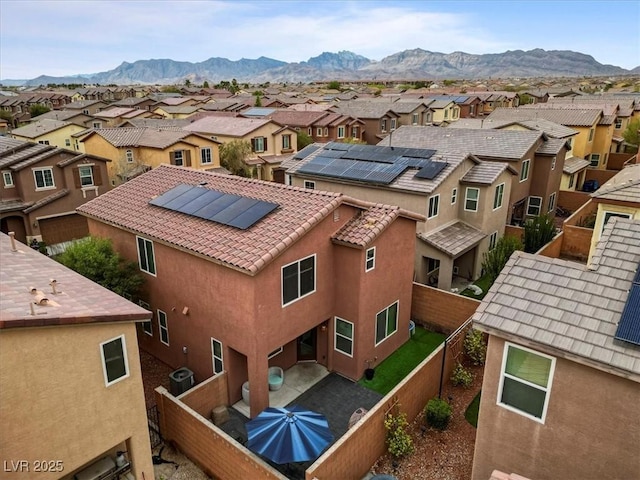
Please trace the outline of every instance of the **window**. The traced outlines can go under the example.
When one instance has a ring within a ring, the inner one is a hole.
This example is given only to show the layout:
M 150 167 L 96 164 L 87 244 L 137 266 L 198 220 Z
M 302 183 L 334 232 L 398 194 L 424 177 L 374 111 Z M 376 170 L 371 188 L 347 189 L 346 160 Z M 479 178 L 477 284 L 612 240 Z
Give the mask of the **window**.
M 93 122 L 92 127 L 95 129 L 100 129 L 102 126 L 101 122 Z
M 282 149 L 284 150 L 288 150 L 292 148 L 291 145 L 291 135 L 289 134 L 285 135 L 282 135 Z
M 13 177 L 11 172 L 2 172 L 4 187 L 12 187 L 14 186 L 14 182 Z
M 126 159 L 127 163 L 133 163 L 134 159 L 133 151 L 131 150 L 126 150 Z
M 528 200 L 527 213 L 527 215 L 532 216 L 537 216 L 539 215 L 541 210 L 542 198 L 540 197 L 531 196 Z
M 152 323 L 151 321 L 145 321 L 147 322 L 142 322 L 142 328 L 144 332 L 148 335 L 153 336 Z M 144 301 L 140 300 L 138 301 L 139 305 L 143 308 L 147 310 L 151 311 L 150 304 Z
M 446 109 L 444 111 L 444 119 L 448 119 L 449 115 L 449 111 L 450 110 Z
M 589 141 L 590 143 L 593 139 L 594 135 L 594 128 L 591 128 L 589 132 L 588 142 Z
M 428 214 L 428 218 L 432 218 L 437 216 L 439 211 L 439 194 L 432 196 L 429 199 Z
M 396 120 L 397 119 L 393 118 L 391 120 L 391 130 L 395 130 L 396 128 Z
M 500 384 L 498 392 L 498 404 L 510 410 L 544 423 L 546 415 L 555 364 L 555 358 L 550 356 L 535 352 L 527 348 L 505 343 Z
M 315 292 L 315 254 L 306 258 L 282 267 L 282 304 L 285 306 L 314 292 Z
M 457 188 L 453 188 L 452 190 L 451 199 L 451 203 L 452 205 L 456 204 L 457 200 L 457 192 L 458 194 Z
M 359 131 L 357 126 L 353 126 L 352 129 L 352 138 L 358 138 L 359 136 Z
M 316 129 L 316 136 L 318 137 L 322 137 L 322 135 L 323 131 L 321 127 L 320 127 Z
M 93 166 L 80 166 L 78 169 L 80 184 L 81 187 L 90 186 L 94 186 L 93 170 Z
M 381 122 L 381 131 L 384 132 L 386 131 L 387 126 L 386 119 L 382 119 Z
M 376 335 L 375 344 L 377 345 L 397 331 L 398 302 L 397 301 L 380 312 L 376 316 Z
M 328 134 L 328 128 L 326 127 L 325 126 L 323 134 L 324 136 L 328 136 L 329 132 Z
M 213 367 L 213 374 L 215 375 L 224 371 L 224 369 L 222 343 L 218 340 L 211 338 L 212 357 Z
M 549 212 L 553 212 L 555 208 L 556 194 L 556 192 L 552 192 L 549 198 L 548 211 Z
M 527 159 L 522 162 L 522 166 L 520 174 L 520 182 L 523 182 L 527 180 L 529 175 L 530 161 L 531 160 Z
M 343 126 L 339 126 L 337 129 L 337 138 L 341 138 L 340 139 L 345 137 L 345 127 Z
M 161 342 L 169 347 L 169 336 L 167 316 L 166 313 L 160 310 L 157 310 L 160 339 Z
M 264 137 L 256 137 L 251 140 L 253 149 L 253 151 L 258 153 L 267 151 L 267 139 Z
M 184 157 L 183 152 L 182 150 L 178 150 L 171 153 L 173 153 L 173 160 L 172 164 L 176 165 L 177 166 L 183 166 L 184 164 Z
M 309 189 L 315 190 L 315 182 L 313 181 L 309 181 L 305 180 L 304 183 L 304 188 Z
M 555 155 L 552 159 L 551 164 L 551 170 L 555 170 L 557 159 L 557 158 Z
M 66 147 L 70 147 L 71 146 L 71 142 L 70 139 L 65 139 L 65 145 Z
M 139 260 L 139 266 L 140 270 L 155 276 L 156 274 L 154 251 L 153 242 L 141 237 L 137 237 L 138 256 Z
M 339 351 L 349 356 L 353 356 L 353 346 L 354 324 L 345 320 L 335 317 L 335 335 L 334 346 L 335 350 Z
M 501 208 L 503 203 L 504 189 L 505 184 L 503 183 L 496 186 L 495 189 L 493 207 L 494 210 Z
M 373 247 L 366 250 L 365 269 L 366 272 L 373 270 L 375 267 L 375 251 L 376 249 L 377 248 Z
M 440 261 L 441 260 L 428 257 L 424 257 L 427 259 L 427 273 L 429 274 L 434 272 L 439 269 L 440 265 Z
M 55 188 L 52 168 L 41 168 L 33 170 L 36 188 L 36 190 L 42 189 L 46 189 Z
M 106 386 L 109 386 L 129 376 L 128 364 L 126 350 L 126 344 L 124 335 L 120 336 L 104 342 L 100 344 L 100 348 L 103 368 L 103 372 Z
M 470 117 L 471 116 L 475 116 L 475 107 L 477 106 L 473 105 L 470 105 L 469 110 Z
M 276 349 L 268 354 L 268 359 L 270 359 L 278 355 L 283 352 L 283 348 L 281 345 L 280 347 Z
M 622 119 L 619 117 L 618 116 L 615 120 L 615 129 L 621 129 L 622 127 Z
M 41 140 L 37 142 L 40 144 L 46 145 L 50 145 L 50 142 L 47 140 Z
M 426 117 L 426 124 L 431 123 L 431 112 L 427 112 Z
M 311 136 L 312 134 L 312 129 L 310 126 L 308 129 L 308 135 Z
M 89 110 L 87 109 L 83 109 L 82 112 L 83 114 L 88 115 L 89 115 Z
M 489 238 L 489 250 L 491 250 L 495 248 L 497 241 L 498 232 L 496 231 L 491 234 Z
M 413 113 L 412 116 L 412 125 L 418 125 L 419 121 L 419 114 L 417 113 Z
M 618 217 L 631 219 L 632 215 L 630 214 L 613 212 L 609 212 L 605 211 L 603 220 L 602 229 L 603 231 L 610 218 L 614 217 Z
M 599 165 L 600 155 L 598 154 L 591 154 L 590 157 L 590 166 L 594 167 L 598 167 Z
M 568 187 L 571 188 L 573 187 L 575 179 L 575 174 L 571 174 L 569 178 L 569 182 Z
M 465 206 L 465 210 L 468 211 L 474 211 L 474 212 L 478 210 L 479 190 L 478 188 L 470 187 L 466 187 Z
M 201 164 L 210 164 L 212 163 L 212 159 L 211 148 L 207 147 L 203 147 L 205 148 L 201 148 L 200 152 L 201 154 Z

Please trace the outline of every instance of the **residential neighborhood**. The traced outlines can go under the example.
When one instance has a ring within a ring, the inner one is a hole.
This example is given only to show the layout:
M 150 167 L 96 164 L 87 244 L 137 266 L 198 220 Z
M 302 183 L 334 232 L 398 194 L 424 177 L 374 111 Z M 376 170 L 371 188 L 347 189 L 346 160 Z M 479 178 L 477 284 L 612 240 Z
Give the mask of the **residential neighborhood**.
M 59 56 L 60 69 L 34 75 L 17 61 L 5 62 L 0 83 L 0 476 L 9 480 L 271 480 L 627 480 L 640 476 L 640 66 L 605 64 L 602 49 L 581 53 L 555 18 L 571 6 L 560 0 L 547 26 L 527 29 L 534 43 L 558 35 L 556 50 L 492 52 L 487 44 L 509 45 L 501 27 L 487 37 L 487 22 L 520 21 L 530 2 L 505 6 L 502 14 L 484 1 L 478 5 L 436 2 L 446 14 L 428 5 L 331 4 L 332 10 L 291 1 L 287 9 L 301 9 L 295 23 L 280 1 L 201 4 L 169 0 L 154 13 L 115 2 L 89 2 L 65 20 L 84 35 L 87 20 L 110 62 L 113 48 L 122 65 L 109 71 L 95 63 L 95 46 L 76 72 Z M 208 61 L 179 60 L 157 31 L 170 26 L 176 48 L 198 52 L 210 41 Z M 407 50 L 405 34 L 416 29 L 442 38 L 442 46 Z M 325 49 L 307 61 L 275 60 L 274 41 L 283 49 Z M 345 41 L 381 51 L 379 60 L 334 47 Z M 606 2 L 590 2 L 582 7 L 595 28 Z M 239 53 L 245 37 L 254 41 L 255 60 Z M 467 55 L 455 38 L 462 36 L 480 53 Z M 35 19 L 50 7 L 29 4 Z M 19 19 L 12 4 L 0 17 Z M 50 35 L 63 48 L 69 40 L 57 33 Z M 525 45 L 520 33 L 512 31 L 513 45 Z M 210 26 L 208 39 L 192 36 Z M 2 20 L 3 42 L 12 28 Z M 118 31 L 128 47 L 113 43 Z

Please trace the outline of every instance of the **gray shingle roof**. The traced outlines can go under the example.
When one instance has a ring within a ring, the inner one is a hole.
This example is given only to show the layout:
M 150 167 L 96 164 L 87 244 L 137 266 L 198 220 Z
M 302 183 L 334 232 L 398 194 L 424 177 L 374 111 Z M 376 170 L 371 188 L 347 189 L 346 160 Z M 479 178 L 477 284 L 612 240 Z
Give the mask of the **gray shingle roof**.
M 509 168 L 508 164 L 503 162 L 488 162 L 484 161 L 479 164 L 471 168 L 461 179 L 461 183 L 488 185 L 490 185 L 495 181 L 503 171 Z M 516 173 L 512 170 L 513 173 Z
M 634 274 L 640 263 L 640 221 L 617 218 L 607 225 L 598 244 L 589 269 L 580 263 L 519 252 L 514 253 L 473 316 L 474 324 L 481 329 L 506 338 L 512 338 L 536 346 L 550 347 L 552 353 L 568 355 L 580 362 L 606 370 L 615 370 L 626 376 L 633 376 L 640 382 L 640 350 L 622 342 L 613 339 L 627 298 Z
M 488 235 L 470 225 L 460 221 L 458 221 L 452 224 L 435 231 L 431 231 L 427 233 L 418 233 L 419 238 L 428 244 L 442 251 L 451 257 L 455 257 L 463 253 L 476 245 Z
M 207 116 L 185 126 L 184 130 L 188 131 L 214 135 L 231 136 L 242 137 L 271 122 L 269 119 L 253 119 L 238 117 Z
M 590 161 L 574 156 L 569 158 L 565 159 L 563 169 L 563 173 L 569 174 L 573 174 L 578 172 L 581 170 L 586 168 L 590 166 Z
M 548 138 L 536 151 L 536 153 L 546 155 L 555 155 L 559 154 L 562 149 L 567 143 L 566 139 Z
M 160 130 L 151 128 L 132 128 L 125 127 L 121 128 L 111 128 L 94 130 L 93 134 L 101 136 L 107 141 L 116 147 L 142 146 L 147 147 L 163 149 L 189 136 L 191 132 L 186 131 L 179 129 L 164 129 Z
M 390 102 L 370 101 L 354 101 L 337 104 L 335 109 L 340 113 L 362 119 L 377 119 L 382 117 L 389 113 L 396 115 L 392 112 L 394 104 Z
M 500 120 L 512 120 L 510 121 L 545 119 L 566 126 L 592 126 L 598 122 L 602 114 L 601 110 L 587 108 L 583 110 L 569 109 L 544 109 L 522 108 L 497 108 L 486 118 L 491 121 Z
M 612 200 L 626 202 L 630 202 L 640 204 L 640 164 L 635 165 L 630 165 L 626 167 L 604 184 L 595 192 L 590 195 L 594 198 L 605 200 Z
M 57 130 L 74 123 L 71 122 L 54 120 L 52 119 L 43 119 L 15 129 L 12 132 L 12 134 L 19 136 L 33 139 Z

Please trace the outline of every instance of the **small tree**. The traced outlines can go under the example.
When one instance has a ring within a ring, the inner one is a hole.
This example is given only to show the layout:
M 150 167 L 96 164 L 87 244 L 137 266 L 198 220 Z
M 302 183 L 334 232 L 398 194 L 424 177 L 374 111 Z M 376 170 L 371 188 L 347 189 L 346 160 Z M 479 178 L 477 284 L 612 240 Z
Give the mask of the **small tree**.
M 637 151 L 640 144 L 640 119 L 634 119 L 629 123 L 627 127 L 623 133 L 623 137 L 626 142 L 634 146 L 635 151 Z
M 49 112 L 51 109 L 44 105 L 40 104 L 35 104 L 30 107 L 29 111 L 32 118 L 36 117 L 45 113 Z
M 205 89 L 209 89 L 210 87 L 208 81 L 205 80 L 203 83 L 203 88 Z
M 301 130 L 297 132 L 297 146 L 298 150 L 302 150 L 305 147 L 313 143 L 313 139 L 306 133 Z
M 336 80 L 329 82 L 327 86 L 328 89 L 336 90 L 340 90 L 341 88 L 341 83 L 338 81 L 334 81 Z
M 473 328 L 467 332 L 463 344 L 465 353 L 474 365 L 484 365 L 486 357 L 487 345 L 484 334 L 479 330 Z
M 248 141 L 234 140 L 224 144 L 220 148 L 220 157 L 222 166 L 234 174 L 239 176 L 246 177 L 250 176 L 250 171 L 246 163 L 246 161 L 252 151 L 251 145 Z
M 406 430 L 408 426 L 407 418 L 405 413 L 398 412 L 396 408 L 396 413 L 389 413 L 385 416 L 384 425 L 387 431 L 386 440 L 389 452 L 393 457 L 398 458 L 411 454 L 414 449 L 413 441 L 410 435 Z
M 498 240 L 498 241 L 493 249 L 488 251 L 483 254 L 482 267 L 485 273 L 489 278 L 491 283 L 493 283 L 503 269 L 513 252 L 517 250 L 522 250 L 523 246 L 521 241 L 517 237 L 511 236 L 504 236 Z
M 138 270 L 136 263 L 124 260 L 114 251 L 110 240 L 96 237 L 88 237 L 73 244 L 57 258 L 59 262 L 84 276 L 122 296 L 127 295 L 133 297 L 137 296 L 138 292 L 144 281 Z
M 543 246 L 553 239 L 556 233 L 556 230 L 553 218 L 549 214 L 544 214 L 526 221 L 524 227 L 524 251 L 528 253 L 535 253 Z

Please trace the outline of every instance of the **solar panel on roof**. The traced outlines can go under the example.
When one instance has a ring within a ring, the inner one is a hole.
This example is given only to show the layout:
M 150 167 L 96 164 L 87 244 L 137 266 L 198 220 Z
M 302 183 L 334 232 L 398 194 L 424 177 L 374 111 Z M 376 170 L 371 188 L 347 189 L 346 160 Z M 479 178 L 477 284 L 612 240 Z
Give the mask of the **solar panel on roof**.
M 634 278 L 632 283 L 640 283 L 640 265 L 639 265 L 637 270 L 636 271 Z
M 627 300 L 620 319 L 615 335 L 616 339 L 637 345 L 640 345 L 640 283 L 633 283 L 628 295 Z
M 324 148 L 326 149 L 342 151 L 346 151 L 350 149 L 352 145 L 343 143 L 335 142 L 330 142 L 326 144 Z
M 420 169 L 413 178 L 420 178 L 425 179 L 432 180 L 447 166 L 447 162 L 441 162 L 431 161 Z
M 312 153 L 321 148 L 319 145 L 312 144 L 305 147 L 301 150 L 296 153 L 293 158 L 296 159 L 300 160 L 305 158 Z
M 266 215 L 278 207 L 278 204 L 232 194 L 228 194 L 207 188 L 181 184 L 151 200 L 150 204 L 196 217 L 222 224 L 242 229 L 247 229 Z

